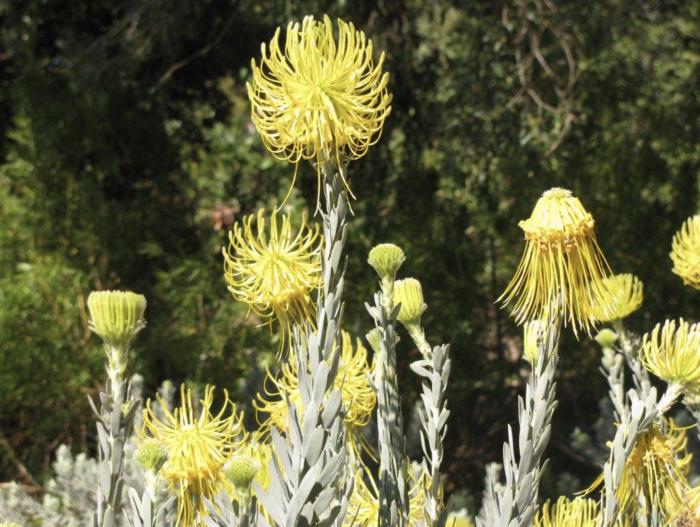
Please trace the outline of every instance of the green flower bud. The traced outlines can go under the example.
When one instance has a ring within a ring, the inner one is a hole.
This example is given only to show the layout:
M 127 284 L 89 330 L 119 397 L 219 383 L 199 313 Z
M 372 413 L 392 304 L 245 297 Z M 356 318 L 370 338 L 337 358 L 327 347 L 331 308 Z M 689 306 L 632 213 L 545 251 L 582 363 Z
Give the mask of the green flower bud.
M 139 464 L 144 470 L 156 473 L 163 465 L 167 459 L 167 451 L 164 445 L 159 441 L 155 439 L 145 439 L 138 447 L 136 454 L 136 459 Z
M 91 318 L 89 326 L 92 331 L 101 337 L 107 345 L 119 348 L 126 346 L 139 331 L 145 327 L 144 313 L 146 306 L 146 298 L 142 295 L 127 291 L 95 291 L 89 294 L 87 303 Z
M 369 265 L 372 266 L 379 275 L 381 279 L 394 279 L 398 270 L 404 261 L 405 257 L 403 250 L 396 245 L 390 243 L 378 244 L 370 250 L 368 258 Z
M 226 477 L 240 490 L 248 490 L 260 468 L 259 462 L 245 455 L 235 455 L 229 462 L 225 470 Z
M 393 298 L 394 304 L 400 304 L 400 311 L 398 315 L 398 320 L 405 325 L 420 324 L 421 317 L 427 306 L 424 302 L 422 290 L 420 282 L 413 278 L 408 278 L 396 281 L 394 285 L 394 296 Z
M 594 337 L 598 344 L 605 348 L 611 347 L 617 341 L 618 337 L 617 333 L 612 330 L 608 328 L 604 328 Z

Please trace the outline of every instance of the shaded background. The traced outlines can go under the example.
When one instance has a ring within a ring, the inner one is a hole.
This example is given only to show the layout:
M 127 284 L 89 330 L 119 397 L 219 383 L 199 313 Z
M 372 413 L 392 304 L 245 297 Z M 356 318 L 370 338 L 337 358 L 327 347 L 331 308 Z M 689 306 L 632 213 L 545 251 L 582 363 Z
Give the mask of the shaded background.
M 348 170 L 357 199 L 349 237 L 346 329 L 360 336 L 372 326 L 363 306 L 377 285 L 365 258 L 371 245 L 388 240 L 403 246 L 409 258 L 401 272 L 421 279 L 429 307 L 424 320 L 430 340 L 452 342 L 453 366 L 449 399 L 452 412 L 446 451 L 447 492 L 480 493 L 485 463 L 499 459 L 507 425 L 516 419 L 516 398 L 525 383 L 518 328 L 493 304 L 515 268 L 523 245 L 517 221 L 526 218 L 540 193 L 553 185 L 571 188 L 595 216 L 600 243 L 615 271 L 636 273 L 645 283 L 645 306 L 629 320 L 634 330 L 643 331 L 668 315 L 697 319 L 700 297 L 669 271 L 671 235 L 697 210 L 700 161 L 700 1 L 573 1 L 554 4 L 548 0 L 395 2 L 153 1 L 0 1 L 0 482 L 15 479 L 31 487 L 44 480 L 56 446 L 65 441 L 78 450 L 93 451 L 94 427 L 85 395 L 96 394 L 105 375 L 99 342 L 88 333 L 84 300 L 91 289 L 126 288 L 146 294 L 148 327 L 138 338 L 129 368 L 144 375 L 148 394 L 165 379 L 202 385 L 209 381 L 234 392 L 245 406 L 260 371 L 278 346 L 230 297 L 223 280 L 220 251 L 230 226 L 239 216 L 273 204 L 287 192 L 293 167 L 268 156 L 251 124 L 245 88 L 250 62 L 278 26 L 308 14 L 340 16 L 362 28 L 385 55 L 394 105 L 380 142 Z M 562 345 L 557 409 L 544 494 L 577 490 L 594 476 L 600 458 L 586 443 L 594 434 L 605 389 L 597 348 L 585 337 L 578 342 L 569 336 Z M 407 366 L 418 354 L 405 336 L 399 350 L 405 413 L 410 415 L 419 384 Z M 316 195 L 315 170 L 304 164 L 289 208 L 313 211 Z

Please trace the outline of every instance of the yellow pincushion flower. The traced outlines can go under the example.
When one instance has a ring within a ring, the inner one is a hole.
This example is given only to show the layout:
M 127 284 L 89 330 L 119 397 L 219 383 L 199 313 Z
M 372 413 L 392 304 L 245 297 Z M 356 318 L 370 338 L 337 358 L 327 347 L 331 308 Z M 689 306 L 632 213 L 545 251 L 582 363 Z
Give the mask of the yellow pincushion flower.
M 376 394 L 369 383 L 368 377 L 370 370 L 367 358 L 367 352 L 360 339 L 356 339 L 356 344 L 353 348 L 352 337 L 343 330 L 338 371 L 334 384 L 335 388 L 340 390 L 344 408 L 344 421 L 351 433 L 351 440 L 355 439 L 352 432 L 368 424 L 371 418 L 373 410 L 376 405 Z M 263 430 L 273 426 L 286 432 L 288 424 L 288 413 L 284 395 L 302 411 L 298 385 L 298 377 L 296 359 L 292 355 L 283 366 L 278 379 L 268 373 L 268 379 L 274 386 L 267 394 L 274 398 L 268 401 L 259 394 L 256 408 L 258 412 L 269 414 L 262 426 Z
M 700 395 L 700 324 L 689 324 L 682 319 L 677 322 L 667 320 L 663 326 L 657 324 L 652 332 L 644 335 L 640 355 L 640 359 L 645 368 L 655 375 L 670 384 L 674 383 L 680 385 L 686 394 L 695 396 Z
M 283 215 L 280 227 L 276 212 L 269 216 L 269 227 L 263 208 L 255 215 L 248 215 L 235 224 L 229 235 L 230 243 L 228 250 L 222 249 L 224 260 L 224 273 L 228 288 L 235 299 L 248 305 L 251 310 L 263 319 L 278 321 L 283 338 L 290 333 L 292 324 L 313 320 L 313 314 L 312 291 L 320 284 L 321 276 L 320 248 L 322 240 L 318 226 L 309 227 L 304 219 L 299 229 L 294 233 L 289 216 Z
M 700 215 L 695 215 L 685 221 L 680 230 L 674 235 L 672 243 L 672 249 L 670 254 L 673 264 L 673 272 L 682 278 L 684 284 L 689 285 L 696 289 L 700 289 Z
M 635 276 L 629 273 L 617 274 L 606 277 L 603 281 L 605 292 L 603 298 L 594 304 L 594 315 L 598 321 L 607 322 L 623 319 L 635 311 L 641 306 L 643 299 L 643 283 Z
M 680 503 L 690 487 L 687 480 L 692 455 L 688 453 L 686 428 L 677 426 L 671 419 L 665 421 L 660 425 L 654 426 L 639 436 L 632 451 L 626 460 L 617 496 L 621 511 L 625 511 L 633 518 L 642 505 L 638 497 L 645 496 L 645 506 L 659 510 L 667 508 L 669 503 Z M 602 473 L 586 492 L 591 492 L 603 484 L 604 478 Z
M 337 19 L 337 35 L 330 17 L 325 16 L 322 22 L 308 15 L 301 23 L 290 23 L 287 28 L 284 45 L 280 45 L 280 27 L 268 45 L 262 44 L 262 55 L 259 65 L 252 60 L 252 79 L 247 88 L 252 107 L 251 117 L 267 149 L 276 157 L 297 164 L 302 158 L 316 163 L 319 182 L 321 165 L 331 162 L 339 166 L 344 162 L 362 157 L 379 138 L 384 121 L 390 112 L 391 95 L 387 91 L 388 73 L 382 73 L 384 54 L 374 64 L 372 42 L 351 24 Z
M 143 434 L 160 442 L 167 449 L 167 457 L 158 474 L 166 481 L 170 489 L 177 497 L 177 525 L 183 527 L 204 525 L 203 518 L 206 512 L 205 499 L 212 500 L 222 490 L 230 485 L 222 470 L 234 451 L 246 438 L 241 422 L 242 418 L 226 393 L 224 403 L 217 415 L 211 411 L 215 387 L 207 386 L 199 415 L 195 415 L 191 391 L 183 385 L 181 389 L 181 406 L 172 413 L 162 399 L 158 400 L 164 421 L 158 420 L 149 400 L 143 413 Z
M 504 304 L 513 304 L 512 313 L 518 324 L 537 319 L 560 319 L 565 324 L 571 324 L 575 334 L 580 327 L 589 333 L 596 323 L 593 299 L 604 298 L 603 278 L 610 273 L 609 267 L 596 241 L 593 217 L 583 207 L 580 201 L 566 189 L 554 188 L 545 192 L 538 201 L 529 219 L 519 222 L 525 236 L 525 251 L 516 272 L 498 301 Z
M 377 527 L 379 511 L 379 492 L 371 474 L 365 467 L 355 472 L 354 484 L 345 518 L 343 522 L 343 527 Z M 409 493 L 409 527 L 418 527 L 424 525 L 426 520 L 424 511 L 425 499 L 425 489 L 430 486 L 431 479 L 423 472 L 418 479 L 409 473 L 410 486 Z
M 579 497 L 572 500 L 562 496 L 557 501 L 553 506 L 549 500 L 543 505 L 541 511 L 537 515 L 534 522 L 534 527 L 597 527 L 599 519 L 597 502 L 593 500 Z

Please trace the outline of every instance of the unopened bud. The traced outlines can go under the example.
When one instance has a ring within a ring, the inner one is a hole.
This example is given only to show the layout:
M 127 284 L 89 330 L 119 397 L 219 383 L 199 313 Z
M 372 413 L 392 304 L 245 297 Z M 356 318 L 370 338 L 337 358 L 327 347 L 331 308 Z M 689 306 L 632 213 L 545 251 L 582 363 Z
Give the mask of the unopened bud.
M 155 439 L 145 439 L 138 447 L 136 455 L 136 459 L 140 466 L 145 470 L 153 473 L 157 473 L 163 465 L 167 459 L 167 451 L 164 445 L 159 441 Z
M 604 328 L 595 336 L 595 340 L 604 348 L 612 347 L 617 340 L 619 336 L 614 331 L 608 328 Z
M 419 281 L 413 278 L 408 278 L 396 281 L 394 285 L 394 304 L 400 304 L 400 311 L 397 319 L 405 325 L 420 324 L 421 317 L 427 306 L 424 301 L 421 285 Z
M 229 461 L 228 465 L 225 469 L 225 474 L 230 481 L 240 490 L 248 490 L 260 468 L 259 462 L 245 455 L 236 455 Z
M 398 270 L 404 261 L 405 257 L 403 250 L 395 244 L 387 243 L 377 245 L 370 250 L 368 257 L 368 264 L 372 266 L 382 279 L 394 279 Z
M 125 347 L 138 332 L 145 327 L 144 313 L 146 306 L 146 298 L 142 295 L 127 291 L 102 291 L 90 293 L 87 303 L 91 318 L 89 324 L 90 329 L 102 338 L 105 344 L 119 348 Z

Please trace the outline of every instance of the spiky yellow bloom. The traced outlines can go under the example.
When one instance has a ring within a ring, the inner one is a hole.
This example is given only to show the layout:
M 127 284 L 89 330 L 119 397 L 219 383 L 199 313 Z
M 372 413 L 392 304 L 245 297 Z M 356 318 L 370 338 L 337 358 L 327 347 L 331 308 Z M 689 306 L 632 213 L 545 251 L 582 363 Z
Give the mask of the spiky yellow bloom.
M 665 500 L 664 507 L 665 518 L 669 527 L 697 527 L 700 523 L 700 487 L 696 486 L 689 489 L 680 501 L 674 498 Z
M 543 505 L 541 510 L 537 515 L 534 522 L 534 527 L 596 527 L 599 521 L 598 514 L 598 507 L 597 502 L 591 499 L 581 498 L 569 499 L 561 495 L 553 506 L 549 500 Z
M 159 398 L 160 411 L 164 417 L 163 421 L 158 420 L 149 400 L 143 413 L 143 434 L 160 442 L 165 446 L 168 456 L 159 473 L 177 497 L 177 525 L 183 527 L 204 525 L 203 518 L 206 512 L 205 499 L 211 500 L 223 489 L 230 485 L 222 470 L 234 451 L 246 438 L 241 422 L 242 417 L 231 402 L 226 391 L 224 403 L 217 415 L 212 412 L 214 386 L 206 386 L 199 416 L 195 415 L 191 389 L 181 388 L 181 406 L 171 413 L 166 403 Z
M 352 337 L 343 330 L 338 370 L 333 386 L 340 390 L 344 408 L 344 422 L 350 432 L 351 441 L 362 439 L 353 433 L 369 423 L 376 403 L 376 394 L 370 385 L 368 379 L 370 368 L 367 359 L 367 352 L 360 339 L 356 339 L 356 344 L 353 348 Z M 285 396 L 302 412 L 301 403 L 298 387 L 298 372 L 295 356 L 290 356 L 288 360 L 282 367 L 277 380 L 269 372 L 267 379 L 273 386 L 267 392 L 271 400 L 259 395 L 256 404 L 257 413 L 268 414 L 262 425 L 262 429 L 268 429 L 272 426 L 286 432 L 288 424 L 288 414 Z
M 384 121 L 390 112 L 391 96 L 387 90 L 388 74 L 382 72 L 384 53 L 374 64 L 372 41 L 351 24 L 338 19 L 336 35 L 331 19 L 326 15 L 322 22 L 308 15 L 301 23 L 290 23 L 287 28 L 284 45 L 280 45 L 281 28 L 278 28 L 268 47 L 263 43 L 260 64 L 252 60 L 252 80 L 246 85 L 251 103 L 251 117 L 267 149 L 276 157 L 296 164 L 303 159 L 315 161 L 320 184 L 320 168 L 324 163 L 331 162 L 339 166 L 346 161 L 361 158 L 380 137 Z
M 372 476 L 368 470 L 364 467 L 355 472 L 354 486 L 350 498 L 346 515 L 342 525 L 346 527 L 378 527 L 379 503 L 378 497 L 379 492 Z M 425 524 L 425 515 L 424 511 L 425 499 L 425 490 L 430 484 L 430 477 L 423 473 L 419 478 L 409 475 L 410 482 L 409 497 L 409 527 L 417 527 Z
M 682 501 L 689 488 L 687 479 L 692 455 L 688 453 L 686 429 L 675 424 L 673 420 L 667 420 L 658 426 L 654 426 L 639 436 L 633 449 L 626 461 L 617 495 L 620 510 L 634 517 L 643 502 L 647 507 L 663 510 L 669 503 Z M 591 492 L 603 484 L 604 479 L 602 474 L 586 492 Z M 646 498 L 640 503 L 640 497 Z
M 312 292 L 321 282 L 321 264 L 320 249 L 322 241 L 318 226 L 308 226 L 304 217 L 298 230 L 294 231 L 289 216 L 283 215 L 280 227 L 276 211 L 271 214 L 268 221 L 262 208 L 256 215 L 248 215 L 234 225 L 229 234 L 230 244 L 228 250 L 222 249 L 224 260 L 224 273 L 228 288 L 235 299 L 244 303 L 258 316 L 271 322 L 275 319 L 279 324 L 283 338 L 290 333 L 292 324 L 313 320 Z
M 689 324 L 682 319 L 678 321 L 672 320 L 666 320 L 663 327 L 658 323 L 652 332 L 644 335 L 640 355 L 640 359 L 645 368 L 668 383 L 674 383 L 683 387 L 684 393 L 691 395 L 700 395 L 700 324 Z
M 498 301 L 504 305 L 513 303 L 512 314 L 518 324 L 537 319 L 560 319 L 565 324 L 571 324 L 575 333 L 580 328 L 589 333 L 595 324 L 594 299 L 604 298 L 603 278 L 610 273 L 609 267 L 597 243 L 594 231 L 594 218 L 583 207 L 580 201 L 570 191 L 560 188 L 554 188 L 545 192 L 538 201 L 529 219 L 519 222 L 525 237 L 525 250 L 516 272 Z
M 673 272 L 682 278 L 684 284 L 700 290 L 700 215 L 695 215 L 684 222 L 680 230 L 675 233 L 672 243 L 672 249 L 670 254 L 673 264 Z
M 605 292 L 602 301 L 597 301 L 594 306 L 594 315 L 599 321 L 608 322 L 625 318 L 641 306 L 643 299 L 643 283 L 634 275 L 627 273 L 617 274 L 606 277 L 603 282 Z

